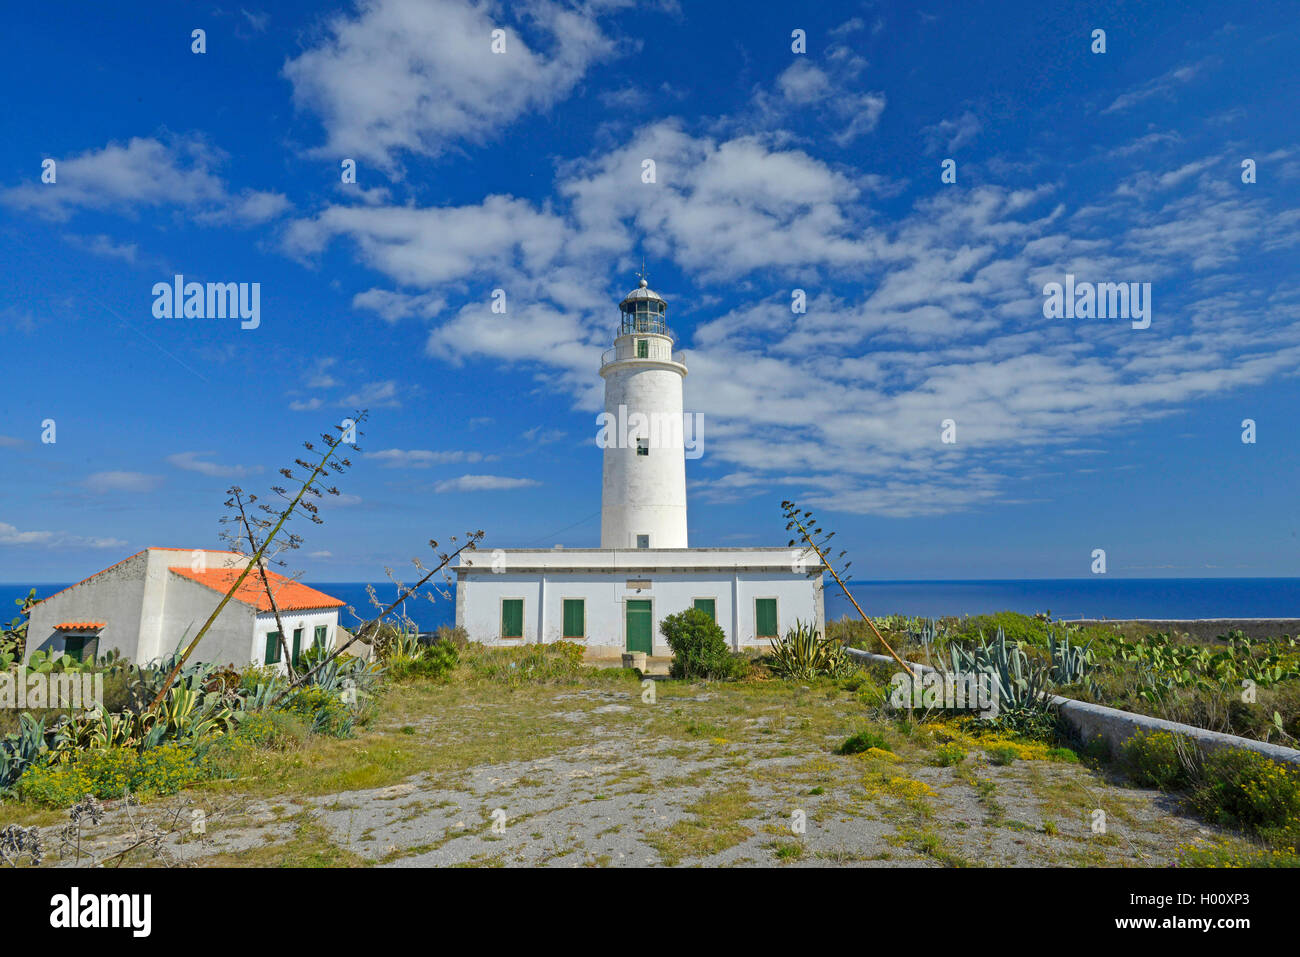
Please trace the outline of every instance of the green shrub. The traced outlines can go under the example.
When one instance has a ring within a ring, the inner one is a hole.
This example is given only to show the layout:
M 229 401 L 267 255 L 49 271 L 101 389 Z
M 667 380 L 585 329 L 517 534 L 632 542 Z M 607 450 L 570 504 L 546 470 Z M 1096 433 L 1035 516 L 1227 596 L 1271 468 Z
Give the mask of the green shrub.
M 1015 762 L 1019 756 L 1019 752 L 1016 747 L 1009 745 L 999 745 L 990 749 L 986 752 L 988 763 L 999 766 L 1006 766 Z
M 664 618 L 660 624 L 660 629 L 674 655 L 670 671 L 672 677 L 681 679 L 710 678 L 726 679 L 738 676 L 738 667 L 727 645 L 724 632 L 711 616 L 699 609 L 691 608 Z M 746 673 L 749 663 L 744 662 Z
M 547 653 L 558 658 L 560 665 L 564 670 L 575 671 L 580 668 L 585 654 L 585 647 L 579 643 L 561 640 L 545 646 Z
M 458 652 L 466 649 L 469 644 L 468 632 L 461 626 L 439 625 L 434 634 L 434 644 L 450 645 Z
M 314 686 L 298 688 L 280 705 L 281 710 L 300 715 L 305 718 L 312 733 L 341 738 L 351 737 L 356 721 L 356 716 L 340 694 Z
M 1191 804 L 1199 812 L 1212 820 L 1241 827 L 1260 834 L 1274 833 L 1278 838 L 1294 840 L 1300 833 L 1300 774 L 1293 768 L 1273 761 L 1254 751 L 1234 748 L 1220 748 L 1210 752 L 1204 757 L 1201 779 L 1193 790 Z
M 436 641 L 424 647 L 414 656 L 395 655 L 387 660 L 386 669 L 389 676 L 396 681 L 415 677 L 443 680 L 453 672 L 460 662 L 460 655 L 456 645 L 451 642 Z
M 202 777 L 202 770 L 197 761 L 193 747 L 176 744 L 167 744 L 143 751 L 137 757 L 132 784 L 133 793 L 162 795 L 175 793 Z
M 470 645 L 461 659 L 475 677 L 509 685 L 571 682 L 586 670 L 582 668 L 582 646 L 571 642 L 558 641 L 548 644 L 531 644 L 498 648 L 488 648 L 476 643 Z
M 967 757 L 967 752 L 959 745 L 955 743 L 946 743 L 937 748 L 934 755 L 934 762 L 941 767 L 947 767 L 959 764 Z
M 1210 846 L 1180 846 L 1179 866 L 1207 868 L 1300 868 L 1300 856 L 1295 847 L 1274 848 L 1245 846 L 1232 841 L 1224 841 Z
M 1090 761 L 1100 763 L 1108 762 L 1112 757 L 1112 750 L 1110 744 L 1102 735 L 1097 735 L 1083 745 L 1083 756 Z
M 1137 784 L 1167 790 L 1175 790 L 1187 787 L 1190 781 L 1188 768 L 1180 753 L 1180 743 L 1170 734 L 1165 732 L 1149 733 L 1138 732 L 1120 746 L 1120 763 L 1126 774 Z M 1191 745 L 1185 743 L 1182 746 L 1185 752 Z
M 95 786 L 88 775 L 71 765 L 32 765 L 24 772 L 17 785 L 17 793 L 23 801 L 47 807 L 60 808 L 69 807 L 81 801 L 85 796 L 96 792 Z
M 846 646 L 880 653 L 884 651 L 869 624 L 860 618 L 845 615 L 837 620 L 827 620 L 825 629 L 826 637 L 841 642 Z M 888 633 L 888 628 L 881 627 Z
M 67 763 L 34 765 L 25 772 L 18 782 L 19 795 L 23 800 L 49 807 L 68 807 L 90 794 L 102 799 L 120 798 L 128 793 L 139 795 L 173 794 L 203 776 L 193 747 L 175 744 L 166 744 L 140 753 L 128 748 L 111 748 L 75 753 Z
M 950 641 L 965 642 L 978 642 L 982 637 L 990 640 L 1000 627 L 1010 643 L 1023 642 L 1027 644 L 1047 648 L 1049 627 L 1046 621 L 1027 615 L 1011 612 L 1000 612 L 994 614 L 966 617 L 955 622 L 949 632 Z
M 873 748 L 888 751 L 892 751 L 891 745 L 878 733 L 864 730 L 855 733 L 848 738 L 836 749 L 836 754 L 849 755 L 861 753 Z
M 264 710 L 246 713 L 240 720 L 237 731 L 232 735 L 255 747 L 281 751 L 294 750 L 302 744 L 310 730 L 302 717 L 298 714 L 277 710 Z
M 1054 742 L 1062 736 L 1061 719 L 1054 708 L 1041 709 L 1040 708 L 1002 708 L 995 717 L 979 720 L 980 726 L 1000 733 L 1046 742 Z

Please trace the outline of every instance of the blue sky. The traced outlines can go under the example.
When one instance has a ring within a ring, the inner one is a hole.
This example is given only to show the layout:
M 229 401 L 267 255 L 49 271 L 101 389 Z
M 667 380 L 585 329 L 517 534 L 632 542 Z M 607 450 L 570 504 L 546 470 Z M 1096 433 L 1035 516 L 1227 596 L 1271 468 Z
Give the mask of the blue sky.
M 687 357 L 686 408 L 704 414 L 704 456 L 687 464 L 693 545 L 786 544 L 778 502 L 794 497 L 839 531 L 859 578 L 1085 577 L 1098 546 L 1117 577 L 1300 576 L 1296 491 L 1300 344 L 1300 73 L 1300 27 L 1293 4 L 1083 4 L 1052 12 L 1035 3 L 749 5 L 739 18 L 731 5 L 379 0 L 355 5 L 68 4 L 15 7 L 0 45 L 7 118 L 0 154 L 0 331 L 8 353 L 0 430 L 0 581 L 76 580 L 146 545 L 214 546 L 227 485 L 263 491 L 306 440 L 363 405 L 373 418 L 344 492 L 292 562 L 311 580 L 377 579 L 450 534 L 483 527 L 490 547 L 599 543 L 598 364 L 643 257 Z M 1043 317 L 1043 286 L 1069 274 L 1086 281 L 1151 283 L 1152 323 Z M 152 286 L 179 273 L 196 282 L 260 282 L 260 321 L 154 317 Z M 357 161 L 357 183 L 341 183 L 343 159 Z M 489 309 L 496 288 L 507 291 L 507 315 Z M 943 160 L 956 160 L 957 183 L 940 182 Z M 791 312 L 793 289 L 807 292 L 807 313 Z M 1256 420 L 1257 442 L 1241 442 L 1244 418 Z M 956 422 L 956 444 L 941 442 L 942 420 Z M 1106 52 L 1091 53 L 1093 30 L 1106 30 Z M 807 53 L 792 52 L 792 31 L 806 31 Z M 55 159 L 56 182 L 41 183 L 43 160 Z M 1257 182 L 1242 182 L 1242 160 L 1255 160 Z M 190 51 L 196 28 L 206 30 L 206 53 Z M 505 53 L 491 52 L 492 30 L 505 30 Z M 41 442 L 44 420 L 55 420 L 56 442 Z

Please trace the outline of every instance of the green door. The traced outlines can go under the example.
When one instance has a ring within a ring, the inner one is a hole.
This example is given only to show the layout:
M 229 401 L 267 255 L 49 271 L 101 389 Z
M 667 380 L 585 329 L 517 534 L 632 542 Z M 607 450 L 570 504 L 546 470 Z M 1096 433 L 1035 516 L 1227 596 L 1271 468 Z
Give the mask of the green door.
M 295 668 L 299 667 L 300 661 L 301 645 L 303 630 L 299 628 L 294 630 L 292 642 L 292 655 L 291 659 L 292 663 Z
M 632 652 L 652 653 L 652 621 L 651 600 L 627 600 L 626 605 L 626 619 L 627 651 Z

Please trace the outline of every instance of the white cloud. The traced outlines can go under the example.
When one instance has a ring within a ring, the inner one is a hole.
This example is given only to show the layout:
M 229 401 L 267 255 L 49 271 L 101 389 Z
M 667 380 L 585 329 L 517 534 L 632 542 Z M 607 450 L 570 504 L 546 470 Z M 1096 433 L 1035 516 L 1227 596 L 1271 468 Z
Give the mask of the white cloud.
M 356 391 L 341 400 L 341 405 L 362 409 L 400 406 L 397 383 L 392 380 L 383 380 L 364 384 Z
M 408 450 L 394 448 L 364 454 L 366 458 L 375 459 L 385 468 L 424 468 L 440 464 L 463 463 L 474 463 L 496 458 L 476 451 L 450 450 L 441 451 L 412 449 Z
M 87 476 L 81 484 L 90 491 L 97 494 L 116 492 L 126 492 L 139 493 L 152 491 L 162 483 L 162 477 L 133 471 L 100 471 Z
M 643 238 L 651 256 L 674 259 L 710 279 L 733 277 L 761 268 L 840 267 L 870 258 L 870 249 L 860 240 L 861 227 L 845 211 L 862 194 L 857 182 L 800 150 L 772 150 L 752 136 L 723 141 L 688 135 L 676 123 L 665 121 L 644 129 L 628 146 L 567 167 L 561 193 L 571 200 L 579 234 L 566 248 L 578 255 L 590 250 L 612 254 L 626 249 L 628 225 Z M 658 183 L 640 184 L 641 159 L 648 156 L 656 159 Z
M 503 196 L 489 196 L 478 206 L 420 208 L 391 206 L 369 207 L 329 206 L 313 219 L 301 219 L 292 223 L 284 236 L 287 252 L 301 256 L 317 255 L 335 236 L 348 236 L 358 245 L 363 261 L 403 284 L 423 286 L 458 280 L 474 274 L 504 271 L 518 261 L 531 271 L 542 269 L 558 255 L 565 237 L 563 222 L 552 214 L 536 211 L 528 202 Z M 364 307 L 382 307 L 396 298 L 383 299 L 370 293 L 360 293 Z
M 1103 115 L 1124 111 L 1138 104 L 1154 97 L 1171 97 L 1179 86 L 1187 84 L 1210 67 L 1216 66 L 1219 62 L 1218 57 L 1207 57 L 1195 63 L 1173 69 L 1149 81 L 1126 93 L 1117 96 L 1106 108 L 1101 111 Z
M 214 455 L 212 451 L 196 452 L 191 451 L 173 454 L 167 457 L 168 463 L 183 470 L 196 472 L 205 476 L 234 478 L 242 477 L 262 471 L 262 466 L 222 465 L 213 462 L 203 461 L 203 457 Z
M 0 193 L 0 201 L 17 209 L 30 210 L 50 220 L 65 221 L 78 209 L 109 210 L 132 213 L 146 207 L 178 206 L 193 210 L 198 221 L 258 224 L 287 210 L 288 202 L 279 194 L 247 190 L 233 195 L 212 169 L 224 163 L 225 155 L 198 136 L 170 138 L 166 143 L 156 139 L 135 137 L 123 144 L 115 143 L 68 158 L 56 159 L 56 183 L 29 182 Z
M 926 139 L 926 153 L 932 155 L 942 150 L 946 153 L 951 154 L 967 143 L 972 141 L 982 130 L 982 123 L 974 113 L 968 110 L 955 120 L 946 119 L 926 128 L 922 132 Z
M 773 142 L 805 141 L 822 145 L 828 140 L 841 147 L 846 147 L 875 130 L 887 106 L 887 97 L 883 91 L 866 89 L 867 60 L 858 53 L 861 43 L 849 39 L 867 26 L 861 18 L 853 18 L 828 32 L 829 41 L 824 49 L 796 57 L 778 74 L 770 88 L 762 85 L 755 88 L 749 105 L 731 116 L 720 118 L 714 128 L 753 135 L 759 130 L 767 130 Z
M 462 143 L 483 144 L 526 111 L 545 109 L 568 95 L 593 64 L 612 55 L 616 48 L 591 15 L 602 4 L 588 4 L 579 10 L 545 0 L 536 0 L 516 8 L 457 0 L 367 0 L 353 13 L 332 18 L 323 41 L 285 64 L 284 74 L 292 84 L 295 105 L 318 115 L 326 135 L 320 154 L 367 159 L 393 171 L 400 151 L 434 157 Z M 506 31 L 506 53 L 494 54 L 491 49 L 493 29 Z M 510 8 L 519 16 L 516 24 L 506 21 Z
M 700 287 L 716 286 L 735 306 L 695 326 L 688 348 L 687 408 L 706 413 L 704 472 L 692 492 L 720 502 L 781 486 L 808 503 L 895 516 L 936 514 L 1014 499 L 1013 478 L 1046 467 L 1081 440 L 1175 412 L 1197 399 L 1268 381 L 1300 363 L 1300 291 L 1284 297 L 1266 284 L 1228 296 L 1203 282 L 1253 249 L 1264 252 L 1300 241 L 1300 210 L 1276 209 L 1273 197 L 1232 188 L 1219 157 L 1187 157 L 1165 170 L 1138 175 L 1116 193 L 1068 197 L 1051 181 L 1023 189 L 984 185 L 929 193 L 907 211 L 882 218 L 871 206 L 879 181 L 762 137 L 691 134 L 678 120 L 644 126 L 624 145 L 559 165 L 558 201 L 543 206 L 495 195 L 474 206 L 427 209 L 411 207 L 331 208 L 291 230 L 302 249 L 317 252 L 335 236 L 350 238 L 365 261 L 402 288 L 391 300 L 368 292 L 371 305 L 419 315 L 418 303 L 441 297 L 427 351 L 444 362 L 482 356 L 520 364 L 548 389 L 568 391 L 579 408 L 599 408 L 601 383 L 592 372 L 611 339 L 611 292 L 590 279 L 627 266 L 629 235 L 640 236 L 652 260 L 671 260 Z M 1068 272 L 1093 281 L 1152 281 L 1156 311 L 1151 331 L 1135 332 L 1125 323 L 1047 321 L 1042 317 L 1042 285 Z M 806 72 L 786 78 L 789 97 L 820 97 L 821 78 Z M 975 131 L 961 118 L 933 130 L 947 149 Z M 511 297 L 508 316 L 491 314 L 488 293 L 499 282 Z M 940 422 L 957 420 L 958 445 L 940 444 Z M 790 289 L 808 291 L 808 313 L 791 313 Z M 448 491 L 497 477 L 465 476 L 439 485 Z M 657 183 L 641 183 L 641 159 L 656 160 Z M 671 322 L 685 304 L 664 288 Z
M 434 293 L 418 295 L 410 295 L 378 288 L 373 288 L 354 295 L 352 302 L 353 307 L 374 312 L 390 323 L 414 316 L 429 318 L 435 317 L 447 307 L 446 297 Z
M 115 548 L 125 546 L 125 541 L 115 538 L 78 536 L 59 531 L 21 531 L 11 524 L 0 522 L 0 546 L 47 547 Z
M 535 426 L 522 433 L 522 437 L 526 440 L 539 446 L 555 443 L 565 438 L 567 433 L 559 429 L 545 429 L 541 426 Z
M 116 243 L 109 237 L 103 234 L 92 236 L 81 236 L 69 233 L 64 237 L 75 246 L 91 254 L 105 258 L 119 259 L 124 262 L 133 263 L 137 260 L 138 246 L 134 243 Z
M 439 482 L 435 487 L 437 493 L 449 492 L 484 491 L 507 490 L 535 486 L 541 483 L 531 479 L 486 475 L 466 474 L 454 479 Z

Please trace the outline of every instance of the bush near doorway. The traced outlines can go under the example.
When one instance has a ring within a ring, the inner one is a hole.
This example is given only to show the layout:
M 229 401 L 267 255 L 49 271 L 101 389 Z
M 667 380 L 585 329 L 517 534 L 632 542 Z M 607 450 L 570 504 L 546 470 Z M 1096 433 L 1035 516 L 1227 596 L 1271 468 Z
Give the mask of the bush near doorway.
M 748 670 L 748 664 L 744 659 L 733 656 L 728 648 L 723 630 L 707 613 L 694 607 L 666 617 L 660 622 L 660 629 L 674 655 L 670 673 L 672 677 L 686 679 L 702 678 L 709 679 L 725 679 L 738 677 Z

